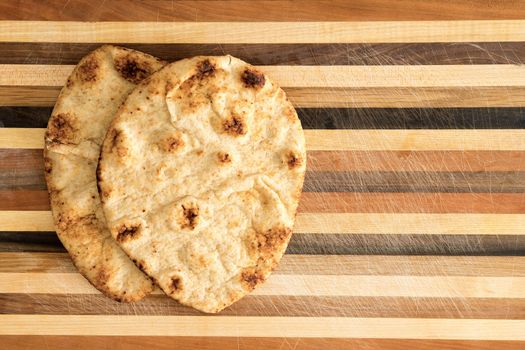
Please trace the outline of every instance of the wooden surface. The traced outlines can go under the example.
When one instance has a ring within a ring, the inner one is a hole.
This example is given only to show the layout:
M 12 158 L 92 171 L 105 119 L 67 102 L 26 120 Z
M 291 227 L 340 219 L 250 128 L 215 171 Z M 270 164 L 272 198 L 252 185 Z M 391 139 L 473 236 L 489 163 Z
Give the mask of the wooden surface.
M 525 1 L 360 1 L 74 1 L 7 1 L 0 2 L 0 349 L 188 349 L 403 349 L 408 348 L 525 349 Z M 306 181 L 293 238 L 279 268 L 264 286 L 218 315 L 208 316 L 180 305 L 158 292 L 136 304 L 119 304 L 104 297 L 76 272 L 53 229 L 42 163 L 43 132 L 58 93 L 69 72 L 83 55 L 105 42 L 122 44 L 171 60 L 202 54 L 233 54 L 258 66 L 282 85 L 297 108 L 307 137 L 308 161 Z

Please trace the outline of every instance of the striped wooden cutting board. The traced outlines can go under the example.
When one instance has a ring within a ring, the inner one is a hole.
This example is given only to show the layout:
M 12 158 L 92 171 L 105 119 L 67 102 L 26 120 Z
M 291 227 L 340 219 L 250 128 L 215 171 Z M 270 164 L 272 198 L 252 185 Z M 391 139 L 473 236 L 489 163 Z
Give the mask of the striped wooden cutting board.
M 1 1 L 0 12 L 0 349 L 52 348 L 57 349 L 187 349 L 328 349 L 481 348 L 525 349 L 525 77 L 525 3 L 521 1 L 271 1 L 34 1 Z M 103 297 L 77 273 L 53 231 L 42 165 L 43 132 L 57 95 L 71 69 L 83 55 L 103 43 L 117 43 L 171 60 L 194 55 L 230 53 L 259 66 L 282 85 L 297 108 L 307 137 L 308 170 L 294 236 L 279 268 L 264 286 L 215 317 L 182 306 L 158 293 L 136 304 L 120 304 Z

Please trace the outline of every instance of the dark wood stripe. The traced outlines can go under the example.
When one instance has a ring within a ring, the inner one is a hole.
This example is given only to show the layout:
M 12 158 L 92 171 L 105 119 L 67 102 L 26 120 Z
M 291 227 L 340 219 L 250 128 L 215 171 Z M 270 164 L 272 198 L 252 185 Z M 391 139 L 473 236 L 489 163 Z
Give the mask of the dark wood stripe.
M 292 238 L 287 250 L 287 254 L 316 254 L 327 255 L 338 254 L 346 255 L 350 254 L 371 255 L 461 255 L 514 256 L 525 255 L 525 236 L 507 235 L 450 235 L 386 234 L 296 234 Z
M 327 297 L 305 296 L 255 296 L 249 295 L 218 314 L 209 316 L 213 317 L 230 316 L 249 316 L 268 317 L 283 316 L 306 317 L 392 317 L 415 318 L 437 318 L 520 319 L 525 317 L 525 299 L 508 299 L 424 298 L 389 297 Z M 78 315 L 120 315 L 197 316 L 203 314 L 197 310 L 184 306 L 165 296 L 150 296 L 139 302 L 131 304 L 116 302 L 102 295 L 87 295 L 21 294 L 0 294 L 0 314 L 41 314 Z
M 307 171 L 303 191 L 309 192 L 409 192 L 478 193 L 525 193 L 525 172 L 514 171 L 504 172 L 408 172 L 402 171 L 392 172 L 388 171 L 376 172 L 323 172 Z M 44 174 L 37 168 L 16 171 L 0 170 L 0 190 L 7 191 L 21 190 L 42 191 L 46 189 Z
M 351 212 L 360 213 L 368 212 L 373 213 L 482 213 L 505 214 L 520 214 L 525 213 L 525 193 L 392 193 L 335 192 L 303 192 L 298 211 L 302 213 L 347 213 Z M 49 196 L 47 190 L 7 190 L 0 192 L 0 210 L 36 210 L 41 211 L 50 210 Z
M 518 129 L 525 128 L 525 108 L 516 108 L 301 108 L 297 109 L 303 128 L 308 129 Z
M 227 53 L 240 58 L 255 65 L 429 65 L 474 64 L 522 64 L 525 60 L 525 45 L 521 42 L 481 43 L 398 43 L 364 44 L 345 43 L 337 44 L 199 44 L 117 44 L 148 53 L 169 61 L 200 55 L 222 55 Z M 101 44 L 96 43 L 17 43 L 5 42 L 0 44 L 0 64 L 77 64 L 80 59 Z
M 304 129 L 309 129 L 518 129 L 525 128 L 525 108 L 517 107 L 515 108 L 296 108 Z M 0 107 L 0 127 L 37 128 L 45 128 L 52 111 L 51 107 Z
M 488 0 L 443 2 L 438 0 L 420 1 L 412 0 L 393 3 L 387 0 L 362 0 L 346 1 L 342 0 L 300 1 L 229 1 L 176 1 L 160 0 L 149 2 L 126 0 L 114 1 L 92 0 L 80 0 L 70 1 L 50 0 L 43 2 L 36 0 L 23 1 L 5 0 L 0 3 L 0 19 L 5 20 L 111 21 L 332 21 L 419 20 L 500 19 L 521 19 L 525 17 L 525 10 L 522 1 L 502 1 L 496 2 Z
M 519 235 L 450 235 L 398 234 L 306 234 L 294 233 L 287 250 L 287 254 L 338 255 L 454 255 L 487 256 L 520 256 L 525 255 L 525 236 Z M 0 252 L 65 252 L 65 250 L 54 232 L 11 232 L 0 232 Z
M 523 193 L 525 189 L 525 172 L 512 171 L 508 172 L 410 172 L 400 171 L 394 172 L 390 171 L 378 172 L 319 172 L 307 171 L 303 191 L 308 192 L 434 192 L 457 193 L 475 193 L 479 192 L 490 193 Z
M 444 349 L 465 350 L 469 349 L 484 350 L 502 349 L 509 350 L 523 350 L 525 342 L 519 341 L 440 340 L 389 339 L 331 338 L 276 338 L 266 337 L 262 338 L 246 337 L 166 337 L 138 336 L 45 336 L 39 335 L 7 336 L 0 336 L 0 343 L 10 350 L 24 350 L 41 348 L 43 344 L 51 345 L 54 350 L 72 350 L 113 349 L 140 350 L 151 349 L 153 343 L 156 350 L 184 350 L 188 349 L 211 350 L 219 349 L 224 350 L 260 350 L 275 349 L 318 350 L 328 349 L 339 350 L 348 349 L 361 350 L 395 350 L 416 349 Z
M 0 232 L 0 252 L 66 252 L 66 251 L 55 232 Z

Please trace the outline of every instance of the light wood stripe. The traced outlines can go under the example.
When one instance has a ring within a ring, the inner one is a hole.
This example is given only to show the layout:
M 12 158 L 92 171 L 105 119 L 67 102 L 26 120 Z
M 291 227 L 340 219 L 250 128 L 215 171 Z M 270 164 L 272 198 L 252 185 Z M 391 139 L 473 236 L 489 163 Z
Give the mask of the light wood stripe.
M 525 86 L 525 66 L 519 65 L 424 65 L 368 66 L 264 66 L 258 67 L 267 74 L 276 82 L 284 87 L 303 88 L 323 88 L 332 87 L 336 88 L 407 87 L 493 87 L 497 86 L 519 87 Z M 31 86 L 63 86 L 74 67 L 70 65 L 45 65 L 1 64 L 0 69 L 0 85 Z
M 400 275 L 407 276 L 454 276 L 525 277 L 525 256 L 437 256 L 355 255 L 316 255 L 284 254 L 276 270 L 273 275 L 367 275 L 390 276 Z M 77 271 L 67 253 L 15 252 L 0 252 L 0 272 L 5 273 L 76 273 Z
M 382 297 L 416 297 L 510 298 L 522 298 L 525 287 L 525 277 L 490 277 L 468 276 L 395 276 L 361 275 L 356 276 L 342 275 L 281 275 L 277 274 L 271 276 L 268 281 L 253 291 L 252 295 L 282 295 L 305 296 L 359 296 Z M 93 287 L 79 273 L 0 273 L 0 293 L 28 293 L 67 294 L 99 294 L 100 292 Z M 155 294 L 162 293 L 156 290 Z
M 525 41 L 525 20 L 460 20 L 456 21 L 383 21 L 361 22 L 245 22 L 127 22 L 78 22 L 36 21 L 0 21 L 0 42 L 50 42 L 95 43 L 115 42 L 128 43 L 301 43 L 394 43 L 427 42 Z
M 432 151 L 436 150 L 447 151 L 488 150 L 496 151 L 503 150 L 525 150 L 525 130 L 514 130 L 305 130 L 306 141 L 308 150 L 341 150 L 378 151 L 388 150 L 405 151 Z
M 409 233 L 418 234 L 474 234 L 478 235 L 489 234 L 497 234 L 520 235 L 525 234 L 525 214 L 413 214 L 397 213 L 393 214 L 387 213 L 318 213 L 312 214 L 302 213 L 297 216 L 294 232 L 303 233 L 340 233 L 359 234 L 376 233 L 405 234 Z
M 295 107 L 321 108 L 326 107 L 359 108 L 388 107 L 400 108 L 415 107 L 423 108 L 430 107 L 520 107 L 525 106 L 525 87 L 496 87 L 447 87 L 437 88 L 429 87 L 407 88 L 398 87 L 384 88 L 379 87 L 373 88 L 305 88 L 283 87 Z M 57 86 L 0 86 L 0 106 L 54 106 L 61 87 Z
M 351 234 L 454 234 L 477 235 L 525 235 L 525 214 L 423 214 L 417 213 L 413 214 L 401 213 L 298 213 L 294 229 L 295 233 L 330 234 L 344 233 Z M 0 211 L 0 231 L 53 231 L 54 227 L 51 212 L 47 211 Z
M 474 150 L 481 151 L 525 151 L 525 129 L 485 129 L 455 130 L 447 129 L 445 130 L 305 130 L 307 151 L 348 151 L 352 150 L 361 151 L 470 151 Z M 43 148 L 45 129 L 35 128 L 0 128 L 0 148 L 15 148 L 38 149 Z
M 310 317 L 239 317 L 231 316 L 217 317 L 195 316 L 119 316 L 63 315 L 0 315 L 0 334 L 22 335 L 26 334 L 43 335 L 105 335 L 178 336 L 255 337 L 291 337 L 314 338 L 320 337 L 335 338 L 447 339 L 506 340 L 525 340 L 525 321 L 514 320 L 440 319 L 366 318 Z

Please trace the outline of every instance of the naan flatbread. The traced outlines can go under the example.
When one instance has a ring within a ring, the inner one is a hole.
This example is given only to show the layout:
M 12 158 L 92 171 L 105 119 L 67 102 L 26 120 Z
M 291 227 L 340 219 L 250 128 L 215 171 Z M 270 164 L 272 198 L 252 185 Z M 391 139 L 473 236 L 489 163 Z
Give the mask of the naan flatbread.
M 296 112 L 283 91 L 259 70 L 232 56 L 197 57 L 170 64 L 141 83 L 130 95 L 114 119 L 104 142 L 98 172 L 99 189 L 107 222 L 112 235 L 125 252 L 170 296 L 183 304 L 208 312 L 218 312 L 247 294 L 266 279 L 285 251 L 291 235 L 304 178 L 306 161 L 304 134 Z
M 140 299 L 152 291 L 153 284 L 149 277 L 141 272 L 118 246 L 108 231 L 103 214 L 97 189 L 96 170 L 101 145 L 109 125 L 118 108 L 127 96 L 141 80 L 166 64 L 145 53 L 107 45 L 92 52 L 82 59 L 72 73 L 58 98 L 47 128 L 44 153 L 46 178 L 57 233 L 79 271 L 98 289 L 111 298 L 121 301 L 132 301 Z

